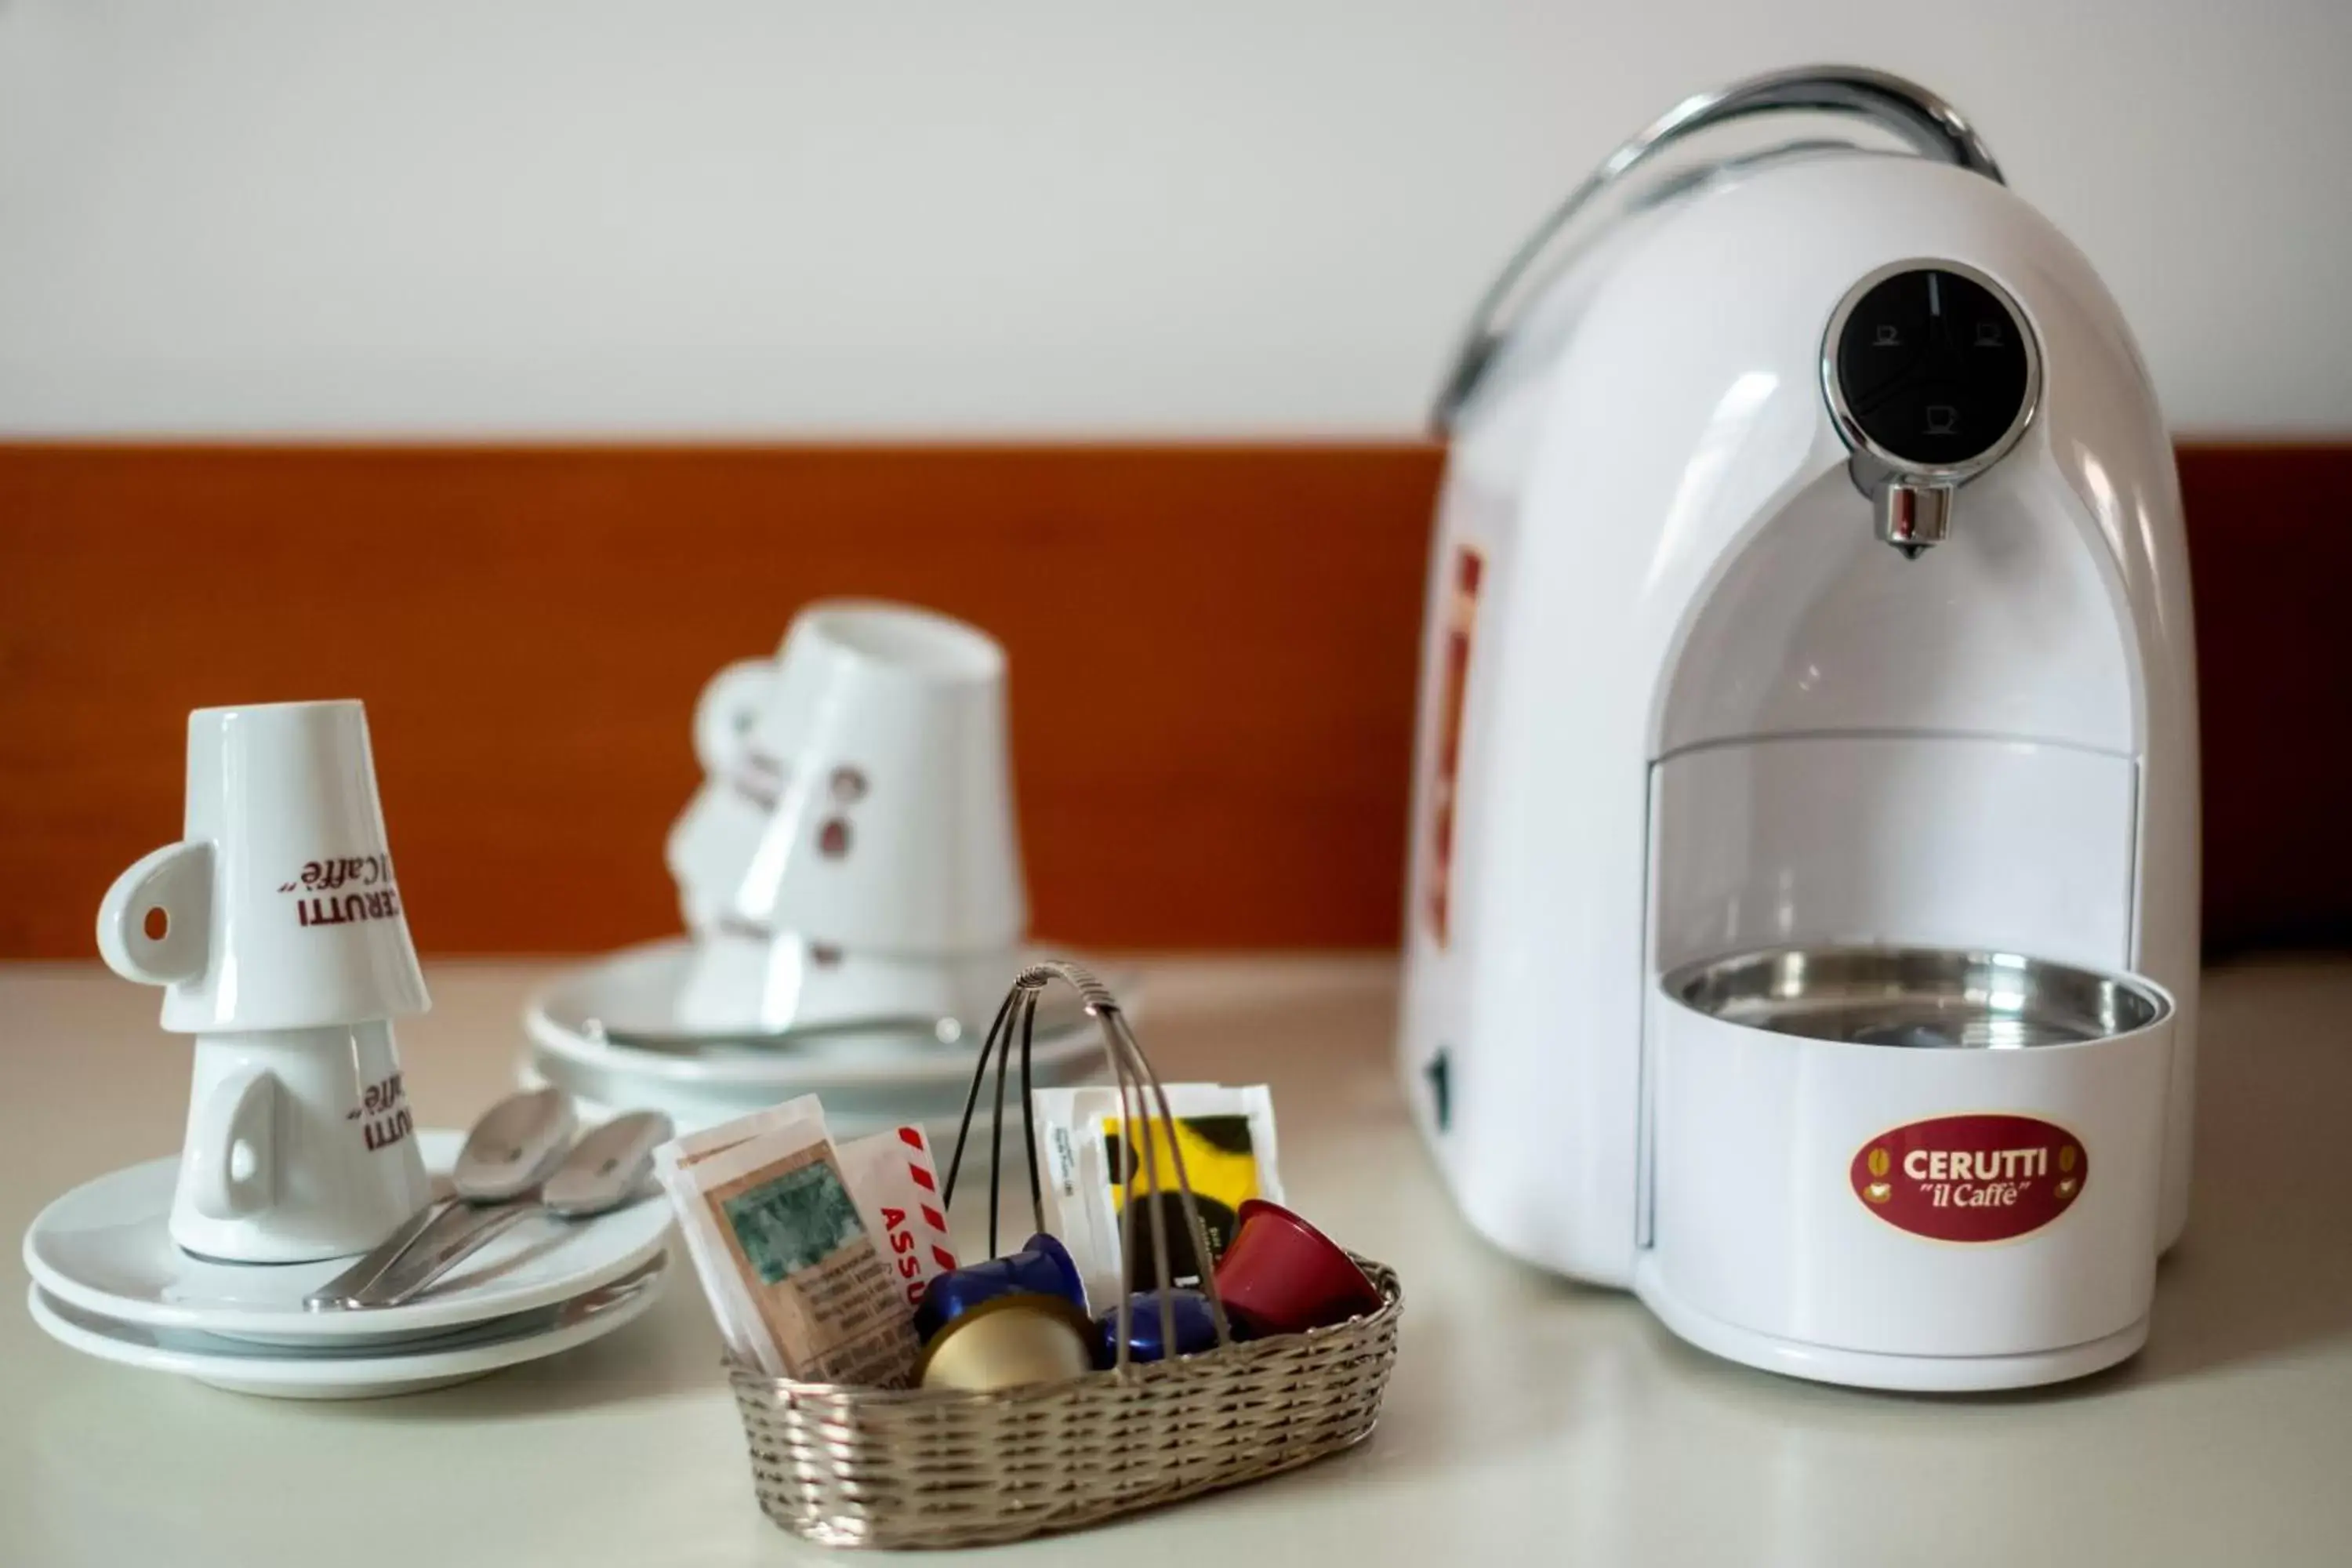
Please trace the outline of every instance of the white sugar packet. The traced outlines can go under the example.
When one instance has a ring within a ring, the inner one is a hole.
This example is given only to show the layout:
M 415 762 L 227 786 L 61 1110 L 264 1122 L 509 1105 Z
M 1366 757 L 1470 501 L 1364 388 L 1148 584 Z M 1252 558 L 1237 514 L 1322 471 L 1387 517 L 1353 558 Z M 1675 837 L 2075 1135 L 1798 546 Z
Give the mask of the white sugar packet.
M 883 1250 L 887 1239 L 876 1235 L 851 1190 L 837 1151 L 825 1134 L 821 1114 L 773 1118 L 750 1138 L 719 1148 L 725 1138 L 704 1138 L 699 1158 L 669 1162 L 664 1174 L 691 1245 L 698 1237 L 698 1268 L 721 1315 L 733 1320 L 733 1335 L 763 1371 L 804 1381 L 887 1387 L 904 1386 L 919 1348 L 910 1311 Z
M 930 1279 L 957 1266 L 930 1146 L 922 1128 L 908 1125 L 839 1144 L 837 1151 L 844 1174 L 871 1232 L 887 1253 L 887 1260 L 910 1309 L 919 1305 Z
M 654 1153 L 656 1164 L 689 1165 L 767 1131 L 798 1121 L 813 1119 L 823 1128 L 824 1115 L 820 1096 L 806 1094 L 699 1131 L 680 1136 L 658 1147 Z
M 760 1347 L 767 1333 L 719 1233 L 703 1210 L 696 1180 L 684 1172 L 757 1136 L 804 1122 L 812 1123 L 817 1140 L 826 1136 L 821 1103 L 817 1096 L 807 1095 L 661 1145 L 655 1150 L 656 1174 L 670 1199 L 689 1254 L 724 1342 L 737 1361 L 766 1365 Z
M 1136 1260 L 1122 1268 L 1118 1228 L 1127 1176 L 1139 1164 L 1140 1150 L 1127 1149 L 1118 1089 L 1107 1086 L 1035 1089 L 1032 1101 L 1048 1227 L 1066 1244 L 1084 1279 L 1090 1302 L 1115 1301 L 1131 1279 L 1139 1289 L 1148 1284 L 1153 1253 L 1147 1210 L 1134 1215 L 1131 1246 Z M 1155 1193 L 1163 1215 L 1175 1285 L 1193 1285 L 1229 1240 L 1240 1204 L 1254 1196 L 1283 1203 L 1271 1094 L 1267 1087 L 1177 1082 L 1164 1086 L 1190 1182 L 1213 1251 L 1210 1260 L 1195 1259 L 1156 1098 L 1146 1091 L 1138 1097 L 1137 1110 L 1152 1118 L 1156 1178 L 1135 1184 L 1147 1196 Z

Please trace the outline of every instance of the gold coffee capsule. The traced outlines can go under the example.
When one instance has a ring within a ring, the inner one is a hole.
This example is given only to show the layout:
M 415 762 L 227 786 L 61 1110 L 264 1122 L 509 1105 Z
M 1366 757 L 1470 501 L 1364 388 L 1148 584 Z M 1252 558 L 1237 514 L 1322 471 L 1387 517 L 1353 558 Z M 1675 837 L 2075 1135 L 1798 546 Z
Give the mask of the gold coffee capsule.
M 1074 1304 L 1057 1295 L 1024 1292 L 998 1297 L 974 1305 L 943 1325 L 925 1346 L 915 1368 L 915 1381 L 922 1388 L 988 1391 L 1075 1377 L 1093 1369 L 1094 1326 Z

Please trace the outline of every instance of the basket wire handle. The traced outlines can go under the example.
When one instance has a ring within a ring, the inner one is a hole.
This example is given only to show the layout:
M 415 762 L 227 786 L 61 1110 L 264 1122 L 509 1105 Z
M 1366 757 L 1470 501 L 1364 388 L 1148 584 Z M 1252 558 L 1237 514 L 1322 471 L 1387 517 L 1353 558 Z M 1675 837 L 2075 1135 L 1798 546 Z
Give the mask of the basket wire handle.
M 1020 999 L 1018 988 L 1009 993 L 1000 1006 L 984 1039 L 961 1116 L 957 1141 L 945 1178 L 942 1194 L 943 1206 L 951 1205 L 962 1152 L 982 1084 L 992 1048 L 1004 1026 L 1007 1018 Z
M 971 1122 L 992 1053 L 999 1062 L 995 1121 L 992 1129 L 991 1199 L 988 1224 L 988 1255 L 997 1256 L 998 1169 L 1001 1163 L 1001 1132 L 1003 1118 L 1003 1046 L 1009 1041 L 1008 1020 L 1019 1008 L 1034 1009 L 1034 994 L 1017 985 L 1006 994 L 983 1040 L 960 1122 L 958 1137 L 944 1180 L 941 1197 L 942 1206 L 951 1211 L 957 1180 Z M 1031 1146 L 1030 1163 L 1033 1219 L 1038 1230 L 1044 1230 L 1041 1190 L 1037 1178 L 1027 1088 L 1029 1068 L 1024 1033 L 1023 1114 L 1024 1133 Z
M 1164 1211 L 1158 1200 L 1159 1163 L 1150 1106 L 1143 1101 L 1140 1084 L 1133 1081 L 1131 1058 L 1118 1082 L 1122 1129 L 1121 1152 L 1128 1168 L 1119 1174 L 1126 1192 L 1120 1213 L 1119 1253 L 1123 1260 L 1135 1256 L 1130 1237 L 1133 1221 L 1139 1204 L 1144 1205 L 1153 1245 L 1154 1278 L 1161 1284 L 1159 1295 L 1163 1348 L 1175 1344 L 1172 1298 L 1167 1287 L 1171 1274 Z M 1127 1314 L 1130 1307 L 1132 1292 L 1123 1279 L 1118 1306 L 1120 1313 L 1114 1366 L 1122 1366 L 1128 1358 Z M 1176 1139 L 1171 1127 L 1169 1137 L 1172 1154 Z M 1136 1095 L 1135 1109 L 1129 1110 L 1129 1092 Z
M 1164 1351 L 1172 1351 L 1176 1339 L 1167 1220 L 1159 1198 L 1158 1136 L 1164 1132 L 1186 1224 L 1220 1348 L 1233 1344 L 1230 1323 L 1215 1285 L 1208 1237 L 1190 1182 L 1168 1097 L 1113 995 L 1088 969 L 1067 960 L 1047 960 L 1022 969 L 982 1041 L 942 1189 L 942 1203 L 950 1206 L 972 1120 L 992 1056 L 996 1063 L 995 1119 L 992 1130 L 989 1253 L 997 1257 L 1003 1090 L 1014 1023 L 1020 1030 L 1023 1128 L 1034 1228 L 1045 1231 L 1031 1095 L 1031 1061 L 1037 1000 L 1048 983 L 1059 978 L 1077 991 L 1088 1015 L 1096 1018 L 1118 1097 L 1122 1120 L 1121 1147 L 1136 1174 L 1118 1173 L 1127 1194 L 1118 1214 L 1120 1287 L 1115 1310 L 1114 1370 L 1122 1379 L 1130 1375 L 1131 1292 L 1127 1287 L 1136 1205 L 1147 1196 Z
M 994 1103 L 991 1131 L 991 1160 L 987 1251 L 990 1258 L 1000 1256 L 998 1231 L 1000 1202 L 1001 1142 L 1004 1119 L 1004 1096 L 1008 1051 L 1001 1045 L 995 1055 Z M 1028 1118 L 1028 1109 L 1025 1100 L 1023 1107 L 1024 1137 L 1031 1132 Z M 1024 1010 L 1030 999 L 1024 995 L 1019 1010 Z
M 1037 1230 L 1043 1230 L 1042 1193 L 1036 1145 L 1031 1118 L 1031 1063 L 1035 1016 L 1039 992 L 1025 992 L 1020 1016 L 1022 1025 L 1021 1095 L 1024 1112 L 1024 1141 L 1034 1221 Z
M 1189 1177 L 1165 1089 L 1150 1065 L 1122 1012 L 1113 1004 L 1100 1010 L 1106 1039 L 1115 1041 L 1114 1068 L 1122 1052 L 1134 1080 L 1132 1088 L 1143 1114 L 1129 1125 L 1140 1124 L 1150 1184 L 1156 1200 L 1159 1181 L 1156 1153 L 1151 1148 L 1153 1104 L 1143 1100 L 1143 1089 L 1148 1084 L 1161 1129 L 1165 1131 L 1187 1228 L 1220 1348 L 1233 1343 L 1230 1324 L 1214 1280 L 1212 1251 Z M 1164 1206 L 1154 1201 L 1150 1209 L 1164 1348 L 1174 1346 L 1172 1273 L 1166 1247 Z M 1128 1343 L 1131 1293 L 1122 1289 L 1118 1306 L 1115 1367 L 1123 1373 L 1129 1363 Z M 1127 1203 L 1121 1206 L 1121 1258 L 1131 1256 L 1131 1226 L 1136 1200 L 1134 1183 L 1129 1182 Z M 1123 1079 L 1120 1094 L 1122 1116 L 1128 1116 L 1129 1084 Z

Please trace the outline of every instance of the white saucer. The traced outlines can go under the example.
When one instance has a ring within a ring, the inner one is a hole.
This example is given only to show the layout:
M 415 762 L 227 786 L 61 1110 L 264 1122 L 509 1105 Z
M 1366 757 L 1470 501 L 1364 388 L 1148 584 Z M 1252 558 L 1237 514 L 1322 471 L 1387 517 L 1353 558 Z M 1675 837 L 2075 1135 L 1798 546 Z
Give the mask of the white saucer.
M 947 1044 L 924 1032 L 830 1041 L 822 1047 L 732 1047 L 688 1053 L 617 1045 L 603 1037 L 604 1028 L 656 1034 L 679 1032 L 675 1005 L 695 951 L 690 939 L 680 936 L 630 947 L 557 977 L 525 1005 L 525 1029 L 541 1056 L 619 1085 L 690 1089 L 754 1106 L 811 1091 L 835 1097 L 863 1091 L 904 1101 L 909 1091 L 964 1090 L 973 1070 L 980 1040 L 975 1035 Z M 1045 992 L 1031 1055 L 1032 1082 L 1058 1083 L 1102 1058 L 1100 1033 L 1066 986 Z M 1113 970 L 1104 981 L 1130 1010 L 1134 976 Z M 575 1081 L 565 1082 L 573 1092 L 639 1105 L 646 1101 L 633 1094 L 601 1095 Z
M 625 1110 L 654 1110 L 668 1115 L 678 1135 L 691 1134 L 730 1121 L 792 1096 L 772 1091 L 729 1094 L 667 1084 L 639 1084 L 586 1069 L 533 1048 L 518 1064 L 517 1087 L 527 1090 L 552 1085 L 569 1092 L 582 1124 L 594 1126 Z M 959 1085 L 950 1094 L 847 1096 L 828 1090 L 822 1095 L 829 1136 L 845 1141 L 910 1123 L 922 1126 L 938 1151 L 952 1150 L 961 1122 L 965 1087 Z M 985 1090 L 971 1120 L 971 1137 L 985 1141 L 992 1121 L 992 1105 Z M 1008 1079 L 1007 1135 L 1020 1137 L 1020 1115 L 1013 1104 L 1017 1077 Z
M 239 1265 L 203 1259 L 181 1251 L 171 1240 L 167 1222 L 179 1161 L 167 1157 L 119 1171 L 72 1190 L 41 1211 L 25 1235 L 22 1258 L 36 1284 L 57 1302 L 120 1325 L 199 1331 L 268 1343 L 314 1345 L 325 1340 L 392 1340 L 562 1303 L 631 1273 L 661 1253 L 670 1227 L 669 1207 L 656 1194 L 589 1222 L 525 1221 L 490 1243 L 427 1294 L 401 1307 L 342 1312 L 309 1312 L 303 1298 L 345 1268 L 348 1258 L 285 1265 Z M 464 1139 L 456 1131 L 428 1131 L 418 1133 L 427 1169 L 437 1177 L 446 1173 Z
M 542 1359 L 609 1334 L 644 1313 L 657 1299 L 670 1271 L 664 1254 L 624 1277 L 557 1305 L 465 1327 L 391 1350 L 378 1342 L 322 1344 L 300 1351 L 273 1348 L 197 1331 L 118 1322 L 57 1300 L 37 1285 L 27 1287 L 27 1306 L 37 1324 L 60 1342 L 95 1357 L 144 1369 L 180 1373 L 228 1391 L 270 1397 L 320 1400 L 373 1397 L 446 1386 L 521 1363 Z

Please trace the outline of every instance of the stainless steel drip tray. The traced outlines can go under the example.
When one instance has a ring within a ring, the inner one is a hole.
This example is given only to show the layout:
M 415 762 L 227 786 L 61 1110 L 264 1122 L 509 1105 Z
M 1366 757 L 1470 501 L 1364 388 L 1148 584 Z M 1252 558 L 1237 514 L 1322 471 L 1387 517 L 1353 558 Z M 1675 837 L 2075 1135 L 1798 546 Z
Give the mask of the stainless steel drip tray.
M 2169 999 L 2144 982 L 1997 951 L 1858 946 L 1796 946 L 1755 952 L 1694 963 L 1669 973 L 1661 983 L 1666 994 L 1696 1011 L 1729 1024 L 1820 1040 L 1913 1048 L 2019 1048 L 2088 1042 L 2144 1029 L 2169 1014 Z

